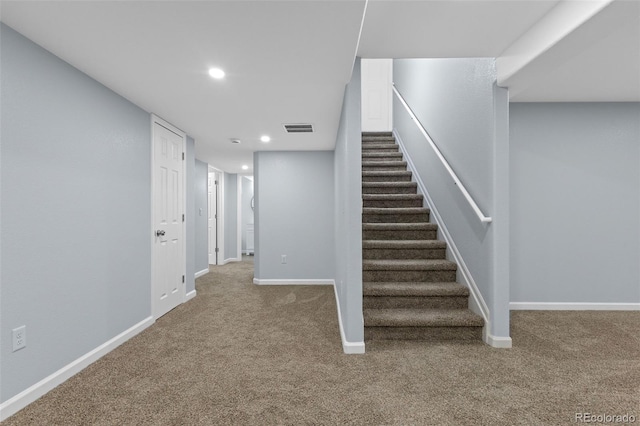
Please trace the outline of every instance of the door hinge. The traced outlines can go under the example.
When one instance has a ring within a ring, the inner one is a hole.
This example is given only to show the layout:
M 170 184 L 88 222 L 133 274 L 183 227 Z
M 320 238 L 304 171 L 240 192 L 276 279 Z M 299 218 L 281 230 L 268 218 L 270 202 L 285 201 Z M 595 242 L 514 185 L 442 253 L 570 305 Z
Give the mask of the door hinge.
M 182 222 L 185 222 L 185 216 L 186 215 L 182 214 Z
M 216 247 L 215 249 L 215 253 L 218 253 L 219 252 L 219 248 Z
M 183 151 L 182 156 L 182 160 L 185 160 L 185 154 Z
M 185 275 L 182 275 L 182 283 L 185 283 Z
M 218 181 L 216 179 L 215 181 L 215 185 L 218 185 Z

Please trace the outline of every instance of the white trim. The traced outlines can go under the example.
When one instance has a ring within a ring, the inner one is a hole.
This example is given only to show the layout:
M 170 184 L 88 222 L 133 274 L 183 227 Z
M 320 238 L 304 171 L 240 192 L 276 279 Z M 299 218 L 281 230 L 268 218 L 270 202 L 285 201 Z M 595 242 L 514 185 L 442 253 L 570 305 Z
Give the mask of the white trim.
M 89 352 L 73 361 L 57 371 L 11 398 L 0 405 L 0 421 L 3 421 L 50 391 L 84 369 L 85 368 L 153 324 L 155 320 L 150 316 L 121 333 Z
M 154 261 L 155 247 L 155 212 L 154 207 L 155 185 L 154 175 L 155 135 L 155 125 L 157 124 L 167 129 L 181 137 L 183 155 L 186 155 L 187 136 L 186 133 L 160 117 L 152 113 L 151 116 L 151 182 L 151 219 L 152 223 L 151 236 L 151 298 L 152 316 L 157 319 L 157 304 L 155 298 L 155 289 L 154 285 L 155 267 Z M 186 228 L 186 220 L 182 222 L 182 257 L 180 266 L 183 277 L 183 282 L 181 288 L 181 303 L 186 302 L 186 281 L 185 283 L 187 257 L 185 240 L 187 235 Z M 183 160 L 182 165 L 182 214 L 186 215 L 187 173 L 185 162 Z
M 512 348 L 512 341 L 511 337 L 501 337 L 492 335 L 488 332 L 489 328 L 489 323 L 486 323 L 483 329 L 483 341 L 488 345 L 495 348 Z
M 186 294 L 186 298 L 185 302 L 186 302 L 196 297 L 196 290 L 194 289 Z
M 404 145 L 401 138 L 396 129 L 394 129 L 393 133 L 407 162 L 409 171 L 412 171 L 412 175 L 416 182 L 420 191 L 423 195 L 433 218 L 438 226 L 438 231 L 447 244 L 447 252 L 453 261 L 457 263 L 460 274 L 464 285 L 469 288 L 472 298 L 470 301 L 470 307 L 482 316 L 486 324 L 489 324 L 490 311 L 479 290 L 465 262 L 445 224 L 428 192 L 424 183 Z
M 339 329 L 340 333 L 343 350 L 345 354 L 365 354 L 365 345 L 364 341 L 358 342 L 351 342 L 347 341 L 343 325 L 337 288 L 334 280 L 333 285 L 334 289 L 335 301 L 337 308 L 337 313 L 339 325 Z
M 225 242 L 225 231 L 224 227 L 225 223 L 225 215 L 224 210 L 225 202 L 224 198 L 225 178 L 225 172 L 214 167 L 210 166 L 212 168 L 218 173 L 219 179 L 219 183 L 216 203 L 218 211 L 218 218 L 217 222 L 218 228 L 216 232 L 216 235 L 218 247 L 218 253 L 217 255 L 218 265 L 223 265 L 226 263 L 224 259 L 225 251 L 224 252 Z
M 236 207 L 236 212 L 237 230 L 236 228 L 237 236 L 237 252 L 236 257 L 242 260 L 242 175 L 238 174 L 236 176 L 236 186 L 237 184 L 236 193 L 237 200 Z
M 334 279 L 260 279 L 254 278 L 253 283 L 257 285 L 334 285 Z
M 563 302 L 510 302 L 510 310 L 565 310 L 570 311 L 585 310 L 608 311 L 640 311 L 640 303 L 607 303 Z
M 195 273 L 194 276 L 195 280 L 196 279 L 210 272 L 209 268 L 207 266 L 207 268 Z

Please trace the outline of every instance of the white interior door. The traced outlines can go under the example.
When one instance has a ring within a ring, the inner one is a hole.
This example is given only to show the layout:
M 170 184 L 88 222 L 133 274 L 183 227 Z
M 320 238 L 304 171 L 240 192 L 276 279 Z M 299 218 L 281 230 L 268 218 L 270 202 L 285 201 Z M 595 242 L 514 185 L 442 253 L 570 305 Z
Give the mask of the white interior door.
M 153 236 L 152 307 L 154 318 L 158 318 L 184 301 L 185 296 L 184 277 L 186 263 L 184 249 L 184 147 L 185 135 L 178 133 L 177 129 L 170 130 L 171 126 L 166 123 L 161 123 L 154 119 L 153 128 L 153 191 Z
M 372 131 L 392 131 L 392 92 L 391 88 L 392 80 L 392 59 L 362 59 L 361 64 L 361 96 L 362 132 Z
M 217 265 L 217 213 L 217 177 L 215 172 L 210 172 L 208 175 L 208 234 L 209 248 L 208 252 L 209 258 L 209 264 L 213 265 Z

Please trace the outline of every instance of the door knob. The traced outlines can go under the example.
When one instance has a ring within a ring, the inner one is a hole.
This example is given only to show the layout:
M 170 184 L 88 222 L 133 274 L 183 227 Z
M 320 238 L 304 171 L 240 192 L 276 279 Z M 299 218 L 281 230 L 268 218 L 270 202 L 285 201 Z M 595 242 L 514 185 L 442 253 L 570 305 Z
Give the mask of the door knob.
M 156 236 L 159 237 L 159 236 L 163 236 L 165 235 L 165 231 L 163 230 L 157 230 L 156 232 Z

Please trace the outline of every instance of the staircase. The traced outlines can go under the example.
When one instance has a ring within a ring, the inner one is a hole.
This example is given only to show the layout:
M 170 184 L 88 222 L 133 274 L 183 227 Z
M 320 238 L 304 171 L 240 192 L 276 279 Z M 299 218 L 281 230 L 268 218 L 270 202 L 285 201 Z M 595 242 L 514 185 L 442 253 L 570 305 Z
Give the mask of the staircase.
M 468 309 L 469 290 L 456 281 L 457 264 L 446 259 L 446 243 L 437 239 L 437 225 L 429 222 L 429 209 L 423 207 L 423 196 L 417 193 L 417 184 L 411 181 L 412 176 L 391 132 L 366 132 L 362 138 L 363 242 L 363 309 L 366 341 L 386 339 L 417 340 L 482 340 L 483 319 Z

